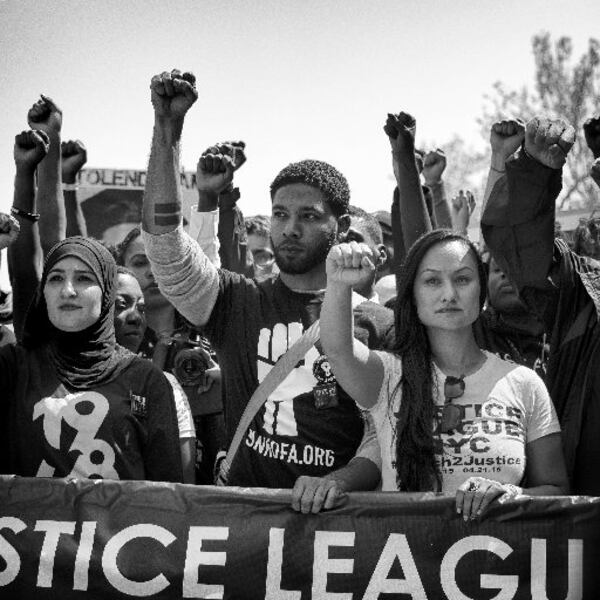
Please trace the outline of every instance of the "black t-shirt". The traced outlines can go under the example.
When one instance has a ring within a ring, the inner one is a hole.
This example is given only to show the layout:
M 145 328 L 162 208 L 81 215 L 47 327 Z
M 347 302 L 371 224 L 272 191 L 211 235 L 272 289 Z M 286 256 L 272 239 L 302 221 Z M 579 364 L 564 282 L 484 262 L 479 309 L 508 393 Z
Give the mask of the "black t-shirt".
M 167 481 L 181 482 L 183 478 L 176 415 L 171 386 L 162 373 L 148 361 L 137 357 L 112 381 L 91 390 L 68 390 L 58 379 L 43 349 L 26 350 L 19 346 L 4 346 L 0 351 L 0 433 L 2 437 L 2 451 L 0 457 L 0 473 L 28 476 L 80 477 Z
M 337 385 L 337 404 L 318 409 L 313 390 L 318 382 L 313 372 L 314 362 L 326 371 L 328 367 L 317 342 L 278 387 L 255 417 L 242 442 L 230 471 L 229 484 L 234 485 L 291 488 L 299 475 L 321 476 L 345 465 L 354 455 L 361 441 L 364 429 L 363 418 L 352 399 Z M 278 277 L 258 283 L 222 269 L 218 298 L 204 331 L 217 353 L 223 376 L 227 437 L 231 440 L 244 409 L 254 391 L 275 363 L 319 316 L 323 293 L 301 293 L 290 290 Z M 366 301 L 355 310 L 355 335 L 371 348 L 381 348 L 393 329 L 393 315 L 390 310 Z

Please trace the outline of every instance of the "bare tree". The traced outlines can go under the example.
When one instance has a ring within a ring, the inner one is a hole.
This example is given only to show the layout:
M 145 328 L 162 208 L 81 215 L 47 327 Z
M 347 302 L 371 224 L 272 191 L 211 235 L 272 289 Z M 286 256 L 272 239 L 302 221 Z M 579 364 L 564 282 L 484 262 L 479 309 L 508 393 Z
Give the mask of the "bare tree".
M 491 93 L 486 95 L 482 118 L 478 119 L 484 137 L 488 138 L 491 124 L 495 121 L 507 117 L 518 117 L 525 121 L 540 113 L 569 120 L 578 133 L 578 138 L 568 157 L 563 179 L 563 188 L 558 206 L 560 210 L 575 201 L 590 210 L 600 207 L 600 196 L 598 188 L 589 175 L 589 168 L 593 159 L 586 145 L 582 130 L 583 121 L 599 111 L 600 69 L 600 42 L 596 39 L 590 39 L 586 51 L 575 61 L 573 55 L 573 44 L 569 37 L 561 37 L 553 44 L 549 33 L 542 33 L 533 37 L 532 46 L 535 64 L 534 92 L 525 86 L 519 90 L 510 90 L 502 82 L 496 82 Z

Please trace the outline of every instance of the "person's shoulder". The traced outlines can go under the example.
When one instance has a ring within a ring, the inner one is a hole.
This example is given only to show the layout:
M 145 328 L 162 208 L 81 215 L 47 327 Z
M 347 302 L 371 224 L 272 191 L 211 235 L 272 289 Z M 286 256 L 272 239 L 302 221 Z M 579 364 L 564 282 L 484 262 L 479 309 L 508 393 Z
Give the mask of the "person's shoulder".
M 498 379 L 505 378 L 510 381 L 512 385 L 519 387 L 530 387 L 539 388 L 540 386 L 545 389 L 545 384 L 538 374 L 532 369 L 524 365 L 518 364 L 512 361 L 504 359 L 488 351 L 484 351 L 487 356 L 489 366 L 495 373 Z
M 482 350 L 486 356 L 486 362 L 483 369 L 481 371 L 484 377 L 488 377 L 488 374 L 491 370 L 497 378 L 504 377 L 522 367 L 522 366 L 510 360 L 505 359 L 488 350 Z
M 129 377 L 135 378 L 144 378 L 140 381 L 155 381 L 159 380 L 168 383 L 168 381 L 163 371 L 156 366 L 151 360 L 136 355 L 132 357 L 128 357 L 128 363 L 122 372 Z

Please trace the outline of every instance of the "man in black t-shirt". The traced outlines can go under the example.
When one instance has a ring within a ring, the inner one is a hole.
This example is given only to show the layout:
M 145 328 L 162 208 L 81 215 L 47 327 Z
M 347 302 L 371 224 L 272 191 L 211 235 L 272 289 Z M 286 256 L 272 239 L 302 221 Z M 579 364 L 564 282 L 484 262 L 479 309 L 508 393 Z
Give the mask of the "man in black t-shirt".
M 179 197 L 178 148 L 185 114 L 197 97 L 192 75 L 175 71 L 154 76 L 151 87 L 156 119 L 144 200 L 143 222 L 145 243 L 154 274 L 164 294 L 189 321 L 202 327 L 217 352 L 223 376 L 227 433 L 229 441 L 254 390 L 276 362 L 318 317 L 326 283 L 325 259 L 331 246 L 348 226 L 349 189 L 345 177 L 330 165 L 319 161 L 303 161 L 284 168 L 272 183 L 271 239 L 280 275 L 260 283 L 231 272 L 215 268 L 197 244 L 182 231 Z M 335 381 L 317 342 L 274 390 L 246 432 L 229 475 L 229 484 L 245 486 L 294 487 L 293 507 L 306 512 L 332 507 L 339 493 L 353 489 L 371 489 L 379 482 L 379 448 L 354 403 Z M 232 178 L 235 157 L 221 154 L 202 155 L 198 168 L 199 212 L 205 213 L 209 224 L 217 208 L 218 188 Z M 356 309 L 356 335 L 371 347 L 379 347 L 393 328 L 392 313 L 367 301 Z

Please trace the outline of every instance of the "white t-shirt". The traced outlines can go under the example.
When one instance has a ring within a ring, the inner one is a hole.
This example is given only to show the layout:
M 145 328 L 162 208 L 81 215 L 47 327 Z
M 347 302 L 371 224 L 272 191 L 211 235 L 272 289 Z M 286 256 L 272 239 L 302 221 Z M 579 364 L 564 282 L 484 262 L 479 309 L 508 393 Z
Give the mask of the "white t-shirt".
M 537 439 L 560 431 L 557 416 L 544 383 L 535 372 L 528 368 L 504 360 L 486 351 L 486 361 L 478 371 L 464 378 L 465 386 L 464 396 L 451 401 L 463 409 L 463 422 L 450 433 L 439 433 L 439 423 L 433 423 L 436 454 L 442 478 L 442 491 L 454 493 L 465 480 L 474 475 L 517 485 L 521 482 L 525 469 L 525 445 Z M 395 415 L 400 407 L 402 364 L 400 357 L 386 352 L 377 352 L 384 365 L 384 377 L 376 404 L 369 411 L 373 418 L 382 454 L 382 490 L 387 491 L 397 490 L 395 462 L 396 458 Z M 433 389 L 440 416 L 444 401 L 444 388 L 445 376 L 434 363 Z

